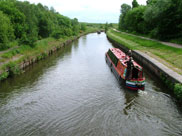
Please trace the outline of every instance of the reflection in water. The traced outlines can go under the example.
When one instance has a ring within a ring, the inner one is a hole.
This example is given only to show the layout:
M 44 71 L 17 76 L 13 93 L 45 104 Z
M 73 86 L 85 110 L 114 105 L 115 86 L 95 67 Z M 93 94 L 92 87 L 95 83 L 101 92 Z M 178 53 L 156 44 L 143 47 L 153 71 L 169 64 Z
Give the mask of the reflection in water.
M 145 91 L 131 92 L 118 83 L 105 61 L 105 52 L 112 46 L 108 41 L 104 33 L 99 35 L 95 34 L 91 34 L 82 37 L 71 45 L 67 46 L 59 51 L 54 55 L 42 61 L 27 69 L 27 72 L 19 76 L 7 80 L 1 83 L 0 92 L 0 136 L 27 135 L 75 136 L 84 136 L 88 135 L 97 136 L 123 136 L 127 135 L 129 136 L 158 135 L 162 136 L 171 135 L 182 135 L 182 116 L 170 95 L 166 94 L 165 88 L 160 86 L 146 74 L 146 87 Z
M 87 42 L 87 35 L 83 36 L 82 37 L 80 40 L 81 44 L 86 46 Z

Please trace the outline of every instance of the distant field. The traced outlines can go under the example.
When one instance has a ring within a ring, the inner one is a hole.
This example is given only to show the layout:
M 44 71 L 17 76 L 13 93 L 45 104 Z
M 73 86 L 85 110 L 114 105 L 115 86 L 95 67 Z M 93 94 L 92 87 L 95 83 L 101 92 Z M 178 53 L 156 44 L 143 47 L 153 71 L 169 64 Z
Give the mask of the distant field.
M 113 39 L 129 48 L 133 50 L 141 50 L 139 51 L 147 52 L 150 56 L 154 57 L 160 61 L 164 64 L 171 68 L 177 72 L 181 74 L 182 74 L 182 49 L 171 47 L 160 43 L 156 41 L 152 41 L 143 39 L 136 37 L 128 35 L 118 32 L 111 30 L 110 29 L 107 33 L 108 36 Z

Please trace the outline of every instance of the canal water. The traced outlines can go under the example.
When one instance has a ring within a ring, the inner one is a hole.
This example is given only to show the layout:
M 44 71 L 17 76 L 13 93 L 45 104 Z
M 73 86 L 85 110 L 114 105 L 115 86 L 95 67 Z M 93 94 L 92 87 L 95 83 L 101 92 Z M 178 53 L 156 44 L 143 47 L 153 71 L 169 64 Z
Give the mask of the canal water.
M 25 73 L 0 83 L 0 136 L 182 136 L 182 114 L 174 99 L 169 94 L 165 93 L 166 89 L 161 86 L 160 83 L 149 76 L 145 72 L 146 80 L 146 86 L 145 91 L 141 91 L 135 92 L 127 90 L 123 86 L 119 84 L 112 72 L 105 61 L 105 52 L 113 46 L 107 39 L 105 33 L 98 34 L 94 33 L 82 37 L 77 41 L 70 45 L 62 49 L 50 57 L 38 63 L 27 69 Z

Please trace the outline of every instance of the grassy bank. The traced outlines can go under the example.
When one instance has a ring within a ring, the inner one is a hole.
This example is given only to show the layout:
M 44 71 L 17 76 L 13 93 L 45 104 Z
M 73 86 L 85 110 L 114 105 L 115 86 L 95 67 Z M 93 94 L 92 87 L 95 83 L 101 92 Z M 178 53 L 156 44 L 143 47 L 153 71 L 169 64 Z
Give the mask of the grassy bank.
M 27 45 L 21 45 L 17 48 L 15 48 L 6 52 L 0 54 L 0 80 L 3 80 L 10 76 L 16 75 L 21 73 L 22 65 L 29 65 L 48 56 L 51 53 L 59 48 L 60 48 L 69 42 L 70 42 L 76 38 L 89 33 L 97 31 L 97 29 L 95 28 L 88 27 L 88 29 L 84 32 L 80 32 L 79 35 L 75 36 L 67 37 L 63 37 L 59 39 L 55 39 L 51 37 L 37 41 L 34 48 Z
M 135 32 L 130 32 L 126 30 L 118 30 L 119 31 L 133 35 L 138 36 L 145 37 L 146 38 L 153 39 L 157 41 L 158 39 L 160 41 L 160 39 L 155 38 L 149 35 L 145 34 L 137 33 L 134 31 Z M 168 42 L 176 44 L 182 44 L 182 38 L 174 38 L 176 39 L 172 39 L 168 40 L 168 39 L 161 41 L 164 42 Z M 117 30 L 118 28 L 119 27 L 115 28 Z
M 117 42 L 125 46 L 130 49 L 135 50 L 139 50 L 146 53 L 152 57 L 153 57 L 162 63 L 180 74 L 182 74 L 182 49 L 171 47 L 160 43 L 156 41 L 153 41 L 142 39 L 138 37 L 133 36 L 118 32 L 111 30 L 110 29 L 107 33 L 107 36 Z M 172 85 L 168 83 L 170 82 L 164 81 L 168 85 L 170 85 L 170 89 L 174 89 L 174 93 L 178 98 L 182 99 L 182 85 L 180 84 L 174 84 Z

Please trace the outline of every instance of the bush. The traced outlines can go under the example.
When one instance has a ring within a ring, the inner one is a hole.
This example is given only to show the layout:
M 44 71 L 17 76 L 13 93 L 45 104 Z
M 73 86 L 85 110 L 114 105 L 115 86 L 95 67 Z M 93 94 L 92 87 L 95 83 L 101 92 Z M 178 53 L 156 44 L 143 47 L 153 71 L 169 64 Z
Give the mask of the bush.
M 23 34 L 23 35 L 19 42 L 21 43 L 19 44 L 23 44 L 28 45 L 33 48 L 34 46 L 35 48 L 35 43 L 37 39 L 38 38 L 33 35 L 29 35 Z
M 59 30 L 55 30 L 52 34 L 52 38 L 53 37 L 56 39 L 60 39 L 61 37 L 61 32 Z
M 180 99 L 182 99 L 182 84 L 177 83 L 176 85 L 175 83 L 174 90 L 174 94 Z
M 6 79 L 8 77 L 9 73 L 7 72 L 3 72 L 0 76 L 0 81 Z
M 6 67 L 9 71 L 9 76 L 11 76 L 15 75 L 20 74 L 21 71 L 19 65 L 14 62 L 11 62 L 7 64 Z

